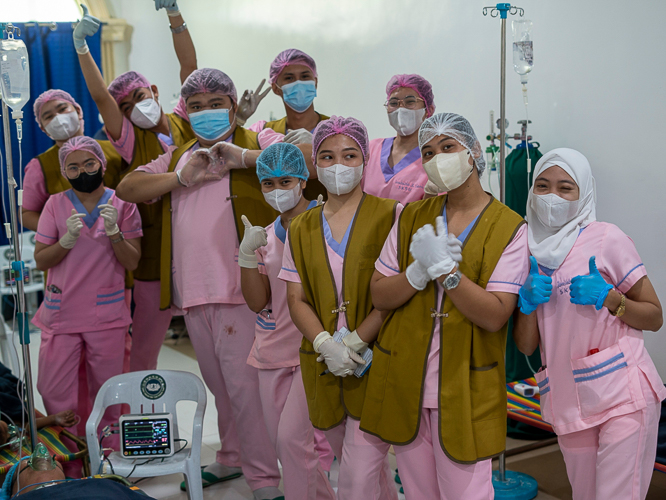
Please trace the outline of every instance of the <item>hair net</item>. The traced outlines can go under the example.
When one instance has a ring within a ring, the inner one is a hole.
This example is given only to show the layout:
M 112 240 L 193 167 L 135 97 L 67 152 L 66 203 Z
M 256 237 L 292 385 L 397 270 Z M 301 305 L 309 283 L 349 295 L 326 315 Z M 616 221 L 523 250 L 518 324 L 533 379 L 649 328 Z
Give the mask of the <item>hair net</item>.
M 134 90 L 138 88 L 150 88 L 151 84 L 144 76 L 137 72 L 133 71 L 128 71 L 115 78 L 108 87 L 109 92 L 118 104 L 122 100 Z
M 363 154 L 364 163 L 367 163 L 369 154 L 369 140 L 366 128 L 361 121 L 351 117 L 346 118 L 332 115 L 329 119 L 319 122 L 314 131 L 313 138 L 312 160 L 316 165 L 316 154 L 323 141 L 330 136 L 341 134 L 348 136 L 358 144 Z
M 101 164 L 102 172 L 104 174 L 107 162 L 106 158 L 98 142 L 91 138 L 86 136 L 75 136 L 62 145 L 59 151 L 59 158 L 61 171 L 62 175 L 66 177 L 65 172 L 66 159 L 72 152 L 79 150 L 84 150 L 93 154 Z
M 399 74 L 393 76 L 389 81 L 386 87 L 387 100 L 395 90 L 401 87 L 405 87 L 413 89 L 424 100 L 427 111 L 426 116 L 432 116 L 435 111 L 434 95 L 433 93 L 431 84 L 424 78 L 416 74 Z
M 273 61 L 270 66 L 269 73 L 269 82 L 274 83 L 286 66 L 294 64 L 301 64 L 307 66 L 313 73 L 315 78 L 317 77 L 317 73 L 315 61 L 307 54 L 297 49 L 288 49 L 281 52 Z
M 298 147 L 292 144 L 283 142 L 273 144 L 266 148 L 259 156 L 256 161 L 257 169 L 257 175 L 260 182 L 268 178 L 276 178 L 288 176 L 295 177 L 306 181 L 310 177 L 303 154 Z
M 480 176 L 485 169 L 485 160 L 481 146 L 473 129 L 469 121 L 460 115 L 453 113 L 439 113 L 430 117 L 424 121 L 419 130 L 419 145 L 420 149 L 435 137 L 442 135 L 448 136 L 454 139 L 469 150 Z
M 37 97 L 34 102 L 33 106 L 36 122 L 41 126 L 40 116 L 43 105 L 53 100 L 63 100 L 71 103 L 80 110 L 81 108 L 79 105 L 69 93 L 63 90 L 57 89 L 51 89 L 44 92 Z
M 237 103 L 237 94 L 235 86 L 230 77 L 220 70 L 209 68 L 201 68 L 191 73 L 182 85 L 181 92 L 181 97 L 186 101 L 190 97 L 196 94 L 205 93 L 217 93 L 229 96 L 234 103 Z

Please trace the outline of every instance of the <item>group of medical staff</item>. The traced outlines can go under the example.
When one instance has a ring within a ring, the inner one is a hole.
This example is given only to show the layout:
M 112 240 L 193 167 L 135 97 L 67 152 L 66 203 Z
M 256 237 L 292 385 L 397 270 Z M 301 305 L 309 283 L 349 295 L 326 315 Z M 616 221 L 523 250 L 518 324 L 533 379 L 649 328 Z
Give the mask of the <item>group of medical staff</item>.
M 545 154 L 536 166 L 525 220 L 483 190 L 479 179 L 486 167 L 482 147 L 469 121 L 455 113 L 436 113 L 432 85 L 420 75 L 398 73 L 387 83 L 385 109 L 396 137 L 369 139 L 365 126 L 356 118 L 324 115 L 314 110 L 318 79 L 316 61 L 298 49 L 283 50 L 269 66 L 269 88 L 285 102 L 285 118 L 243 127 L 267 93 L 245 91 L 240 101 L 232 79 L 219 69 L 197 68 L 195 48 L 175 0 L 155 0 L 156 9 L 166 9 L 181 70 L 181 98 L 172 113 L 163 112 L 158 88 L 135 70 L 122 74 L 107 87 L 85 43 L 101 23 L 86 12 L 74 31 L 74 44 L 89 91 L 99 108 L 108 141 L 84 137 L 82 109 L 65 90 L 49 90 L 36 99 L 33 110 L 40 127 L 56 144 L 25 166 L 23 224 L 37 231 L 35 257 L 38 268 L 48 270 L 45 298 L 33 321 L 42 331 L 37 385 L 49 414 L 74 408 L 83 421 L 74 433 L 81 434 L 97 390 L 111 377 L 127 371 L 153 370 L 172 315 L 183 315 L 205 382 L 215 397 L 221 445 L 214 462 L 201 470 L 204 486 L 244 476 L 256 499 L 398 499 L 387 455 L 392 444 L 407 499 L 494 499 L 491 459 L 506 448 L 505 345 L 509 318 L 514 317 L 513 335 L 520 350 L 530 355 L 538 346 L 544 364 L 537 374 L 543 417 L 556 431 L 576 500 L 644 499 L 655 458 L 660 405 L 666 390 L 644 346 L 642 330 L 658 330 L 662 323 L 661 306 L 632 240 L 616 226 L 595 220 L 595 181 L 585 155 L 564 147 Z M 327 475 L 335 456 L 340 465 L 337 494 Z M 120 409 L 107 412 L 102 426 L 117 421 Z

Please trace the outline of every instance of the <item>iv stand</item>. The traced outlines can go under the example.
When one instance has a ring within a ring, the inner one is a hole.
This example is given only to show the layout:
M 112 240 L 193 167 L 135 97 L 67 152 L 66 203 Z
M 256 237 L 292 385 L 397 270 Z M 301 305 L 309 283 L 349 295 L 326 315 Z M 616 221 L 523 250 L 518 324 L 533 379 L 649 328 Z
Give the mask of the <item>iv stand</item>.
M 21 250 L 18 225 L 16 195 L 15 190 L 17 186 L 14 176 L 9 113 L 9 109 L 3 97 L 2 102 L 2 114 L 4 135 L 10 211 L 11 237 L 14 253 L 14 259 L 11 263 L 11 268 L 13 272 L 17 288 L 17 315 L 18 333 L 22 349 L 24 369 L 24 386 L 26 393 L 26 400 L 32 451 L 34 451 L 38 442 L 34 404 L 33 385 L 29 344 L 30 343 L 28 318 L 27 314 L 24 287 L 24 264 L 21 258 Z M 7 31 L 14 30 L 13 26 L 7 24 Z
M 503 204 L 505 200 L 505 159 L 506 137 L 506 119 L 505 106 L 506 84 L 505 80 L 506 76 L 506 23 L 508 14 L 514 15 L 518 14 L 522 17 L 524 14 L 524 9 L 505 3 L 499 3 L 494 7 L 484 7 L 483 11 L 484 17 L 490 12 L 491 17 L 500 17 L 501 22 L 500 63 L 500 115 L 499 122 L 500 134 L 499 138 L 500 146 L 500 153 L 499 158 L 500 162 L 499 169 L 500 200 Z

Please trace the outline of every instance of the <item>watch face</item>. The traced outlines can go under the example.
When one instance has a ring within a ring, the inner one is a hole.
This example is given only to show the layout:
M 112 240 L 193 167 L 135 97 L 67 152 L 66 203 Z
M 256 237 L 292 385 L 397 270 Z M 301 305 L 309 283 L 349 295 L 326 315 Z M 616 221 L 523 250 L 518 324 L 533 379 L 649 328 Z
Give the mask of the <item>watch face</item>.
M 456 271 L 456 272 L 448 276 L 447 277 L 444 282 L 445 288 L 448 290 L 452 289 L 458 286 L 458 285 L 460 281 L 460 275 L 458 271 Z

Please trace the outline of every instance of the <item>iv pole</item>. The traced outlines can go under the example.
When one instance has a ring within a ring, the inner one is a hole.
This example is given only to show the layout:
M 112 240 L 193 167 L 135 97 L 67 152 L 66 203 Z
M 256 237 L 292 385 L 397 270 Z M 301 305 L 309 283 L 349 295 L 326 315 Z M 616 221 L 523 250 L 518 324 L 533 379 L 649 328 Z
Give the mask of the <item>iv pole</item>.
M 14 259 L 11 263 L 11 268 L 13 272 L 17 288 L 17 315 L 18 335 L 21 343 L 24 368 L 24 386 L 26 393 L 26 400 L 31 442 L 31 449 L 34 453 L 38 441 L 34 404 L 33 385 L 29 344 L 30 343 L 28 318 L 27 314 L 24 287 L 24 263 L 21 259 L 21 250 L 18 225 L 16 195 L 15 191 L 17 184 L 14 175 L 9 114 L 9 109 L 5 101 L 6 96 L 2 95 L 2 113 L 7 173 L 10 208 L 10 215 L 11 239 L 13 247 Z M 5 28 L 11 39 L 17 29 L 9 22 Z

